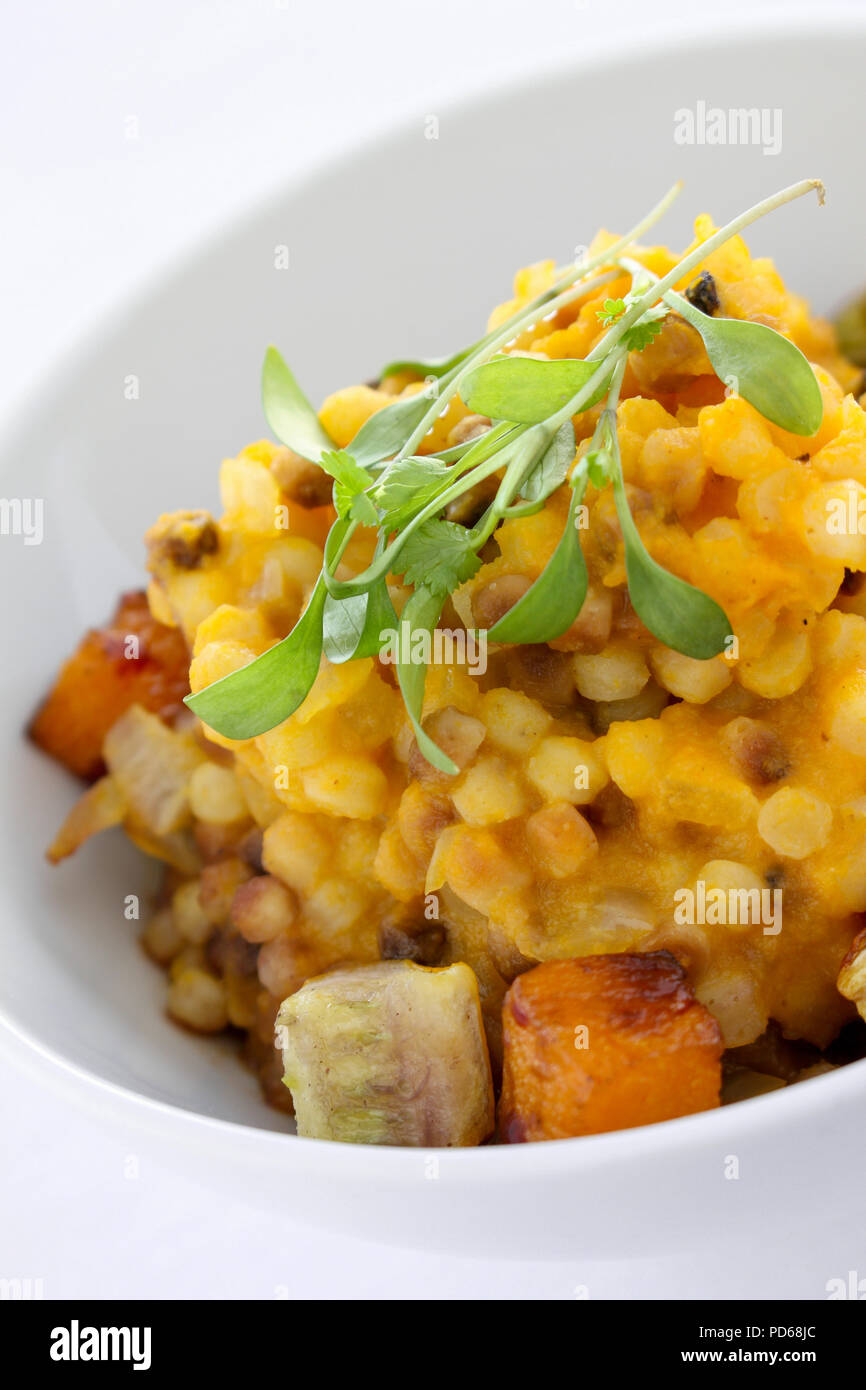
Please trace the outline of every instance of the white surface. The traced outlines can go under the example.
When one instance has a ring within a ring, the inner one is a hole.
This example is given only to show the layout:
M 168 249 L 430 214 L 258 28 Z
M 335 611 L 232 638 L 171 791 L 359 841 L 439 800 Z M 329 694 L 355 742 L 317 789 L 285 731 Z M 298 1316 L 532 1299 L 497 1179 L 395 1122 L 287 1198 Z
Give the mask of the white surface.
M 0 1277 L 43 1278 L 46 1297 L 197 1298 L 480 1299 L 727 1298 L 824 1298 L 826 1281 L 864 1267 L 863 1239 L 846 1217 L 828 1224 L 818 1193 L 814 1207 L 781 1224 L 772 1239 L 760 1244 L 741 1238 L 692 1258 L 602 1261 L 522 1262 L 459 1258 L 394 1249 L 314 1231 L 259 1210 L 226 1187 L 218 1193 L 178 1174 L 172 1145 L 154 1143 L 102 1116 L 92 1093 L 70 1090 L 65 1082 L 6 1034 L 0 1036 L 0 1064 L 10 1068 L 0 1095 L 0 1128 L 8 1146 L 2 1171 Z
M 7 331 L 0 353 L 1 406 L 99 311 L 203 234 L 300 169 L 402 116 L 436 114 L 455 96 L 563 58 L 640 17 L 640 7 L 564 3 L 441 5 L 423 13 L 400 4 L 237 5 L 137 6 L 86 4 L 71 11 L 54 3 L 20 12 L 0 70 L 6 156 L 4 248 L 0 276 Z M 207 1189 L 179 1176 L 171 1144 L 130 1135 L 93 1094 L 74 1087 L 16 1042 L 4 1037 L 3 1133 L 10 1139 L 1 1172 L 0 1276 L 43 1278 L 48 1296 L 425 1297 L 571 1297 L 581 1285 L 593 1296 L 821 1296 L 827 1279 L 857 1266 L 857 1237 L 814 1214 L 821 1237 L 780 1233 L 777 1245 L 687 1261 L 532 1265 L 460 1260 L 383 1249 L 278 1223 L 241 1202 L 231 1184 L 214 1193 L 216 1157 Z M 137 1158 L 139 1177 L 123 1176 L 128 1156 Z M 126 139 L 130 116 L 138 120 L 139 139 Z M 750 14 L 781 7 L 749 5 Z

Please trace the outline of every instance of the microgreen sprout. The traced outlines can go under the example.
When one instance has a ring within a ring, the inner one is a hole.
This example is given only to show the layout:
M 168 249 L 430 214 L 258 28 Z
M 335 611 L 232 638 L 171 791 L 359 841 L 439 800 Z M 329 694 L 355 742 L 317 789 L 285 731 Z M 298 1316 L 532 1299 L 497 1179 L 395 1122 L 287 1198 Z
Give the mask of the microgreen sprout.
M 662 216 L 680 189 L 677 184 L 624 238 L 558 272 L 552 284 L 479 341 L 444 358 L 404 359 L 388 364 L 381 375 L 408 371 L 429 381 L 429 387 L 399 398 L 370 417 L 349 445 L 341 449 L 331 440 L 279 352 L 269 347 L 262 374 L 265 415 L 277 438 L 333 476 L 336 518 L 326 541 L 323 567 L 303 614 L 287 637 L 249 664 L 186 699 L 202 720 L 227 738 L 248 739 L 277 725 L 301 705 L 315 680 L 323 653 L 332 664 L 375 654 L 397 621 L 387 580 L 392 574 L 413 590 L 400 615 L 410 634 L 433 631 L 448 597 L 480 569 L 480 552 L 502 522 L 536 513 L 556 489 L 569 487 L 569 505 L 562 537 L 542 574 L 488 633 L 495 643 L 542 643 L 560 638 L 580 614 L 589 583 L 578 530 L 586 488 L 611 486 L 622 536 L 629 595 L 638 617 L 661 642 L 694 659 L 708 659 L 724 650 L 731 634 L 729 620 L 714 599 L 662 568 L 647 551 L 629 507 L 617 437 L 617 409 L 629 354 L 642 352 L 655 340 L 669 314 L 678 314 L 699 332 L 714 370 L 770 421 L 798 435 L 813 435 L 822 421 L 822 398 L 812 369 L 795 345 L 766 325 L 705 314 L 677 290 L 713 251 L 759 217 L 814 189 L 823 202 L 821 182 L 806 179 L 751 207 L 692 250 L 661 278 L 628 255 L 642 234 Z M 606 298 L 596 315 L 605 332 L 585 359 L 538 360 L 508 351 L 520 334 L 627 274 L 632 282 L 627 294 Z M 473 411 L 491 418 L 491 428 L 465 445 L 421 455 L 417 451 L 451 400 L 458 396 Z M 422 728 L 425 667 L 409 661 L 397 667 L 398 681 L 421 753 L 443 772 L 458 770 Z M 447 506 L 492 477 L 497 491 L 481 517 L 469 528 L 444 517 Z M 358 526 L 377 531 L 373 559 L 359 575 L 338 578 L 337 569 Z M 577 461 L 573 419 L 604 402 L 588 449 Z

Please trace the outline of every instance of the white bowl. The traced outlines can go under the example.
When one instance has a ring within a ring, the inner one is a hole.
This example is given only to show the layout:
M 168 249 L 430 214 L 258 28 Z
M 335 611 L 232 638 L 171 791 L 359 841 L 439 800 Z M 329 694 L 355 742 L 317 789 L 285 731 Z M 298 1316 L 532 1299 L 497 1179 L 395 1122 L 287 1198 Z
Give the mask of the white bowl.
M 269 340 L 282 346 L 312 396 L 371 375 L 391 355 L 445 351 L 476 336 L 491 305 L 507 296 L 514 268 L 549 254 L 562 261 L 603 222 L 623 230 L 680 175 L 687 189 L 659 236 L 677 246 L 688 240 L 691 216 L 706 208 L 722 221 L 762 195 L 806 175 L 821 175 L 830 189 L 826 209 L 807 202 L 782 210 L 753 230 L 751 244 L 773 254 L 789 282 L 827 311 L 866 282 L 862 164 L 866 25 L 827 25 L 826 19 L 792 33 L 776 27 L 752 39 L 728 37 L 572 68 L 441 117 L 440 139 L 426 140 L 423 123 L 352 155 L 254 213 L 117 316 L 30 398 L 0 445 L 4 496 L 45 499 L 45 543 L 0 537 L 0 584 L 4 598 L 2 835 L 0 839 L 0 1006 L 9 1025 L 66 1068 L 110 1090 L 126 1123 L 167 1127 L 176 1139 L 179 1162 L 208 1177 L 203 1155 L 230 1169 L 244 1195 L 276 1211 L 390 1241 L 474 1253 L 613 1256 L 697 1247 L 745 1222 L 753 1239 L 782 1214 L 812 1202 L 832 1166 L 835 1191 L 858 1190 L 866 1062 L 759 1100 L 641 1130 L 551 1144 L 431 1154 L 300 1141 L 260 1099 L 256 1084 L 226 1047 L 181 1032 L 163 1016 L 164 976 L 142 956 L 123 907 L 126 894 L 147 894 L 153 869 L 117 835 L 102 838 L 58 870 L 45 867 L 43 848 L 79 789 L 21 738 L 28 715 L 85 626 L 105 619 L 119 590 L 142 580 L 142 532 L 161 510 L 215 504 L 217 463 L 264 430 L 257 391 L 261 356 Z M 725 108 L 760 106 L 782 114 L 782 149 L 774 155 L 757 147 L 677 145 L 674 113 L 702 101 Z M 290 270 L 274 270 L 274 247 L 289 245 Z M 125 382 L 138 377 L 140 398 L 126 399 Z M 736 1158 L 740 1180 L 725 1178 Z

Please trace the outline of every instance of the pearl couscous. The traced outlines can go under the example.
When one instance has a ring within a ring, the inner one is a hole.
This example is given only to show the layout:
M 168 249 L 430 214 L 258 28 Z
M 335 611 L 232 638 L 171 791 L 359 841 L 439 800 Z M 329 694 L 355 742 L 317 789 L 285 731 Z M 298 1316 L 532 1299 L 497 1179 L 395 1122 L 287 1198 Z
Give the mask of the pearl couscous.
M 408 969 L 462 970 L 424 997 L 425 1018 L 451 1019 L 465 1055 L 489 1055 L 494 1087 L 502 1075 L 504 1009 L 509 1139 L 610 1128 L 718 1103 L 720 1049 L 739 1092 L 767 1090 L 762 1039 L 805 1044 L 810 1066 L 866 1004 L 860 931 L 866 896 L 866 526 L 828 527 L 828 517 L 861 515 L 866 497 L 866 416 L 857 396 L 859 374 L 839 355 L 832 330 L 735 236 L 703 263 L 724 316 L 771 325 L 798 346 L 814 368 L 824 405 L 821 427 L 809 438 L 785 432 L 717 379 L 694 329 L 672 318 L 646 350 L 629 358 L 616 415 L 627 498 L 644 544 L 657 562 L 710 595 L 730 618 L 734 642 L 716 657 L 695 660 L 655 639 L 629 601 L 622 534 L 610 492 L 588 485 L 582 543 L 589 579 L 586 603 L 568 630 L 545 645 L 489 644 L 484 672 L 452 660 L 429 665 L 422 715 L 424 729 L 459 769 L 454 777 L 422 756 L 391 666 L 373 656 L 321 668 L 307 700 L 278 726 L 236 741 L 205 726 L 171 699 L 138 689 L 129 708 L 115 708 L 96 756 L 77 757 L 76 770 L 101 773 L 53 848 L 59 859 L 96 829 L 122 822 L 137 844 L 166 863 L 165 890 L 142 936 L 146 951 L 169 972 L 169 1015 L 196 1032 L 240 1031 L 269 1101 L 292 1110 L 273 1033 L 279 1011 L 289 1078 L 310 1062 L 298 991 L 316 976 L 316 1009 L 336 1008 L 329 981 L 364 966 L 382 1009 L 409 990 Z M 222 516 L 187 511 L 161 517 L 149 532 L 149 622 L 195 693 L 258 657 L 290 632 L 312 594 L 332 517 L 330 479 L 289 449 L 261 439 L 221 465 Z M 516 1071 L 537 1044 L 515 1041 L 533 1007 L 572 1045 L 572 1025 L 538 999 L 545 979 L 603 1032 L 614 1026 L 601 957 L 663 963 L 618 969 L 629 1001 L 663 993 L 666 1046 L 695 1058 L 694 1105 L 672 1109 L 664 1096 L 650 1115 L 593 1101 L 583 1128 L 568 1128 L 574 1099 L 513 1120 Z M 542 573 L 563 532 L 570 491 L 563 483 L 535 513 L 506 519 L 487 543 L 479 569 L 452 595 L 440 623 L 451 628 L 490 628 Z M 550 359 L 585 358 L 600 337 L 599 305 L 629 287 L 624 278 L 522 331 L 508 349 Z M 339 449 L 378 411 L 420 389 L 410 371 L 329 395 L 319 420 Z M 459 445 L 488 426 L 455 397 L 418 448 L 421 455 Z M 479 1143 L 493 1130 L 492 1099 L 468 1076 L 459 1142 Z M 492 313 L 492 329 L 554 281 L 552 261 L 519 271 L 512 300 Z M 762 901 L 762 892 L 781 893 L 781 924 L 730 918 L 721 903 Z M 350 577 L 371 562 L 372 534 L 362 526 L 342 554 L 340 575 Z M 359 1000 L 339 1005 L 341 1057 L 352 1054 Z M 587 452 L 599 413 L 592 407 L 575 418 L 578 459 Z M 659 277 L 677 263 L 663 246 L 634 252 Z M 392 575 L 389 594 L 399 616 L 411 590 Z M 362 1139 L 390 1134 L 385 1121 L 355 1126 Z M 50 713 L 41 712 L 35 734 L 50 748 Z M 688 911 L 699 889 L 716 913 Z M 709 219 L 698 219 L 697 242 L 711 235 Z M 380 979 L 380 962 L 404 963 Z

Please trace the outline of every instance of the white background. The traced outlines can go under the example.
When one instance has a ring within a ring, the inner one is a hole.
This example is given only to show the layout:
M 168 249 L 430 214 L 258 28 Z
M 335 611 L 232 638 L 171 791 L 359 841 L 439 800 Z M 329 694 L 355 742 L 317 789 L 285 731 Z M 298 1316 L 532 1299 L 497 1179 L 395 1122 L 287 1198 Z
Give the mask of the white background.
M 6 8 L 0 55 L 0 137 L 2 141 L 0 415 L 90 323 L 196 242 L 301 171 L 405 118 L 441 111 L 453 100 L 561 62 L 567 54 L 611 46 L 626 28 L 649 33 L 760 23 L 765 15 L 797 12 L 790 0 L 727 0 L 722 16 L 703 15 L 694 3 L 593 0 L 212 0 L 45 0 Z M 516 1263 L 444 1258 L 325 1235 L 260 1214 L 228 1183 L 218 1197 L 177 1175 L 167 1143 L 130 1136 L 122 1114 L 0 1030 L 0 1277 L 40 1278 L 47 1297 L 266 1298 L 572 1298 L 583 1285 L 591 1298 L 822 1297 L 828 1272 L 846 1274 L 846 1232 L 824 1226 L 820 1250 L 792 1229 L 781 1229 L 771 1246 L 707 1252 L 700 1258 L 619 1263 Z

